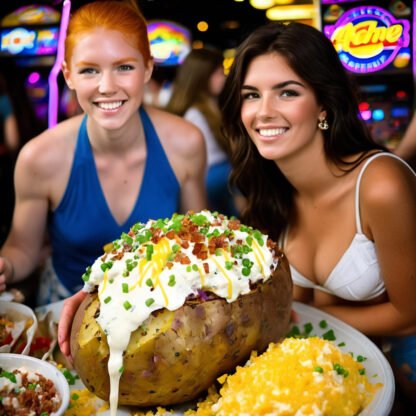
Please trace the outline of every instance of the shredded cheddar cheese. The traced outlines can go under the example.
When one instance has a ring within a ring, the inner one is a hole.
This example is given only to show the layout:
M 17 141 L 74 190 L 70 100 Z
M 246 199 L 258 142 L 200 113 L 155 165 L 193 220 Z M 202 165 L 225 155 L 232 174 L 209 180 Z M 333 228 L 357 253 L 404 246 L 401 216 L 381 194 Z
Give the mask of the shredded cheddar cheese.
M 65 411 L 64 416 L 87 416 L 98 415 L 109 409 L 109 404 L 97 398 L 94 394 L 90 392 L 86 389 L 81 389 L 77 390 L 72 390 L 71 393 L 69 408 Z
M 223 385 L 218 395 L 212 387 L 206 400 L 198 404 L 198 409 L 186 412 L 185 415 L 210 416 L 256 415 L 303 416 L 354 416 L 364 409 L 372 399 L 377 389 L 381 387 L 380 383 L 374 384 L 369 382 L 362 363 L 355 361 L 351 354 L 343 353 L 334 343 L 315 337 L 303 339 L 288 338 L 279 344 L 271 344 L 266 352 L 258 357 L 254 352 L 245 367 L 238 367 L 234 374 L 218 379 Z

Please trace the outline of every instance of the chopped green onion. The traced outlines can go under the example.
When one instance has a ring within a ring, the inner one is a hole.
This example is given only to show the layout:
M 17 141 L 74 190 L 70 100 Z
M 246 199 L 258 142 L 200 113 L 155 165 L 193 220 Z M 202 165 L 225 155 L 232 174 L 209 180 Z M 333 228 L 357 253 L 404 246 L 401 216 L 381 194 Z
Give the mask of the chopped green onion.
M 304 331 L 306 334 L 310 334 L 311 333 L 313 329 L 313 325 L 311 323 L 307 323 L 305 324 L 304 325 Z
M 330 330 L 323 334 L 322 337 L 323 339 L 327 340 L 332 341 L 336 340 L 336 338 L 333 330 L 331 328 Z
M 8 379 L 14 383 L 16 383 L 16 378 L 15 374 L 14 374 L 10 372 L 5 371 L 1 371 L 0 376 Z
M 153 298 L 148 298 L 145 302 L 146 306 L 150 307 L 154 302 L 155 302 Z
M 111 297 L 109 296 L 104 299 L 104 303 L 107 304 L 111 301 Z
M 131 309 L 132 307 L 132 306 L 129 301 L 126 300 L 123 304 L 123 307 L 127 310 Z
M 147 245 L 146 248 L 146 258 L 149 262 L 151 260 L 153 253 L 154 249 L 153 245 Z
M 169 286 L 171 287 L 175 286 L 176 283 L 175 279 L 175 275 L 171 274 L 173 275 L 170 275 L 168 283 Z
M 124 293 L 128 293 L 129 291 L 129 287 L 127 283 L 122 283 L 122 292 Z

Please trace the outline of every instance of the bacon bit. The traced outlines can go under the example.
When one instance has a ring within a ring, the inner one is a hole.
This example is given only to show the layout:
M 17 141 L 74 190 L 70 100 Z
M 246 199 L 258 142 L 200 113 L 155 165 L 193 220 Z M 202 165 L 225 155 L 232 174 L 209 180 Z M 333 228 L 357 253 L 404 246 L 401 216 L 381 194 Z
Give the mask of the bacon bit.
M 191 242 L 197 243 L 201 243 L 204 242 L 206 237 L 201 233 L 197 232 L 193 232 L 191 235 Z
M 205 262 L 204 264 L 203 262 L 203 267 L 206 274 L 210 273 L 209 272 L 209 264 Z
M 189 241 L 182 241 L 181 243 L 181 247 L 185 249 L 189 248 Z
M 228 228 L 231 230 L 239 230 L 241 225 L 240 221 L 237 219 L 233 220 L 230 220 L 228 223 Z
M 197 255 L 203 250 L 204 246 L 204 244 L 200 243 L 195 243 L 192 253 L 192 254 Z
M 205 250 L 200 252 L 197 256 L 200 260 L 206 260 L 208 257 L 208 251 L 207 249 Z
M 135 237 L 135 232 L 134 231 L 130 229 L 130 232 L 129 230 L 128 234 L 130 237 Z
M 205 244 L 197 243 L 196 243 L 192 252 L 196 257 L 202 260 L 206 260 L 208 257 L 208 249 L 206 245 Z
M 151 228 L 153 234 L 151 238 L 151 241 L 155 244 L 157 244 L 160 240 L 162 236 L 162 231 L 163 230 L 159 229 L 154 230 L 156 229 Z
M 122 259 L 124 255 L 123 252 L 115 252 L 115 254 L 109 259 L 113 261 L 120 260 Z
M 178 252 L 175 257 L 174 260 L 175 262 L 179 262 L 181 264 L 191 264 L 191 262 L 188 256 L 181 252 Z
M 219 237 L 213 236 L 209 239 L 209 244 L 208 244 L 211 255 L 211 248 L 214 247 L 214 252 L 215 250 L 215 248 L 228 248 L 228 241 L 226 241 L 226 237 L 227 238 L 223 233 L 222 235 L 218 236 Z
M 191 262 L 188 256 L 184 255 L 185 256 L 181 259 L 180 263 L 183 264 L 191 264 Z
M 166 233 L 166 237 L 170 240 L 172 240 L 176 238 L 174 230 L 170 230 Z
M 166 266 L 168 269 L 172 269 L 173 265 L 173 263 L 172 262 L 168 262 L 167 261 Z
M 181 230 L 178 234 L 179 237 L 183 240 L 185 240 L 190 241 L 191 239 L 191 233 L 189 231 Z

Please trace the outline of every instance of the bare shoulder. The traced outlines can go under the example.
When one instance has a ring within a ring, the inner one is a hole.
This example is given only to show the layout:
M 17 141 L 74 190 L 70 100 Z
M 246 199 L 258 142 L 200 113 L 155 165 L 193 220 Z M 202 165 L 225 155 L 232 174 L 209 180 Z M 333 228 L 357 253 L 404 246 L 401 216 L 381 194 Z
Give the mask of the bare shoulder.
M 362 179 L 360 187 L 360 199 L 372 204 L 394 203 L 399 198 L 407 197 L 412 199 L 416 199 L 416 177 L 413 171 L 402 161 L 389 156 L 383 156 L 375 159 L 368 165 Z
M 180 117 L 162 110 L 151 107 L 147 107 L 146 110 L 150 118 L 165 149 L 176 154 L 187 156 L 196 152 L 204 151 L 204 140 L 201 132 L 196 126 Z
M 368 236 L 383 235 L 388 236 L 388 240 L 392 240 L 392 235 L 398 238 L 400 234 L 397 230 L 401 229 L 404 234 L 411 232 L 415 228 L 416 196 L 416 177 L 413 172 L 402 161 L 389 157 L 378 157 L 369 164 L 362 178 L 360 189 L 360 202 L 361 218 L 364 229 Z
M 66 120 L 54 127 L 46 130 L 39 135 L 27 142 L 20 152 L 18 157 L 16 169 L 23 170 L 30 174 L 38 175 L 40 178 L 54 174 L 64 169 L 72 160 L 78 131 L 82 116 L 76 116 L 76 117 Z

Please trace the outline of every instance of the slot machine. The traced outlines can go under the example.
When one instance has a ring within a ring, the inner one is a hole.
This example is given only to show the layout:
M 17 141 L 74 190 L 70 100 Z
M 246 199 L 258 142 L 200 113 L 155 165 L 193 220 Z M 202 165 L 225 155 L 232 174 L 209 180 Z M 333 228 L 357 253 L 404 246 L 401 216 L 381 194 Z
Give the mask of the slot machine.
M 57 51 L 61 13 L 49 5 L 36 5 L 26 5 L 19 8 L 3 17 L 0 22 L 0 59 L 2 71 L 8 81 L 16 88 L 23 84 L 37 118 L 46 128 L 48 113 L 48 75 L 54 63 Z

